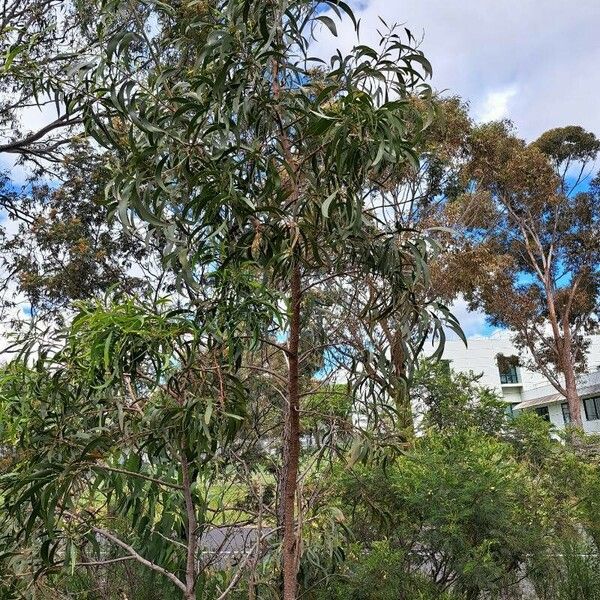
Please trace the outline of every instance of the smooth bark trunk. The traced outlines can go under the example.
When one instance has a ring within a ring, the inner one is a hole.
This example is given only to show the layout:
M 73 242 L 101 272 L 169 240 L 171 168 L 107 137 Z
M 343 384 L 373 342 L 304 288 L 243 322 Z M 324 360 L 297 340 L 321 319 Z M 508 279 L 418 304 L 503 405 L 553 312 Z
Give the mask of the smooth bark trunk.
M 565 397 L 568 403 L 571 420 L 571 424 L 581 429 L 583 428 L 583 424 L 581 416 L 580 398 L 577 391 L 576 380 L 572 348 L 572 342 L 569 322 L 565 317 L 562 321 L 562 333 L 559 325 L 561 322 L 557 313 L 555 304 L 554 291 L 549 282 L 549 275 L 547 275 L 545 287 L 546 291 L 548 307 L 548 314 L 559 361 L 558 366 L 564 377 L 565 381 Z
M 566 398 L 569 408 L 571 423 L 580 428 L 584 427 L 581 414 L 581 404 L 576 383 L 576 376 L 573 362 L 572 351 L 572 344 L 570 334 L 567 323 L 567 328 L 563 328 L 563 345 L 562 349 L 563 361 L 563 370 L 565 381 Z
M 182 480 L 184 497 L 185 501 L 187 522 L 186 525 L 187 549 L 186 566 L 186 579 L 185 583 L 186 589 L 184 596 L 185 600 L 195 600 L 196 594 L 195 595 L 196 578 L 197 574 L 196 570 L 197 552 L 198 548 L 197 533 L 198 526 L 192 494 L 191 488 L 190 469 L 189 464 L 185 455 L 185 450 L 182 449 L 181 454 Z

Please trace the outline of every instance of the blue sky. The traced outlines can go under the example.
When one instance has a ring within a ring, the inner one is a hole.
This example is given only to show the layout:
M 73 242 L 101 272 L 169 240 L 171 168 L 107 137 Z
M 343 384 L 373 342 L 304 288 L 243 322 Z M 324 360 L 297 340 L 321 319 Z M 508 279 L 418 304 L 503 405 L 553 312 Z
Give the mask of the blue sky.
M 521 136 L 531 141 L 549 128 L 573 124 L 582 126 L 600 136 L 600 111 L 598 106 L 600 95 L 600 0 L 450 0 L 362 0 L 351 3 L 361 21 L 361 38 L 364 43 L 376 44 L 380 16 L 389 24 L 398 23 L 409 28 L 421 43 L 421 48 L 434 66 L 433 84 L 436 89 L 459 95 L 469 102 L 472 116 L 480 121 L 510 118 Z M 469 313 L 464 302 L 458 301 L 454 309 L 467 335 L 489 335 L 492 331 L 482 313 Z M 355 42 L 350 25 L 341 24 L 338 39 L 332 37 L 325 42 L 326 51 L 346 48 Z

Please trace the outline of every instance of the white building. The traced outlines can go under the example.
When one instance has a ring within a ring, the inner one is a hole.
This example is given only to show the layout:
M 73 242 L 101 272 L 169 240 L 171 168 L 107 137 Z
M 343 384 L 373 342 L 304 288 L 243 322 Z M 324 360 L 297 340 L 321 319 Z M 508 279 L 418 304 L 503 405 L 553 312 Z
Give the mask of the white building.
M 517 357 L 519 353 L 512 343 L 510 333 L 499 332 L 489 337 L 473 337 L 468 339 L 468 347 L 461 341 L 446 341 L 444 359 L 449 361 L 451 368 L 456 371 L 481 375 L 480 384 L 497 390 L 515 412 L 526 410 L 534 410 L 559 428 L 563 428 L 569 419 L 569 411 L 564 397 L 540 374 L 531 371 L 521 365 L 526 361 L 521 360 L 518 366 L 503 366 L 504 373 L 500 371 L 498 364 L 498 356 Z M 588 432 L 600 432 L 600 335 L 591 336 L 587 359 L 588 372 L 578 378 L 578 389 L 582 404 L 582 415 L 584 430 Z

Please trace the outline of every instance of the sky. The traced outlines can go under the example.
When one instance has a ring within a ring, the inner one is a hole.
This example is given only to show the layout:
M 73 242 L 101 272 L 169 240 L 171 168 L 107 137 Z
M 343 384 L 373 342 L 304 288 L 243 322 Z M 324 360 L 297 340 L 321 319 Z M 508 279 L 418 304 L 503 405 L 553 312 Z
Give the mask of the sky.
M 408 28 L 420 42 L 420 48 L 433 65 L 433 88 L 451 95 L 458 94 L 469 103 L 472 117 L 479 121 L 511 119 L 521 137 L 531 141 L 550 128 L 568 125 L 579 125 L 600 135 L 600 0 L 430 0 L 363 0 L 350 2 L 360 21 L 361 42 L 374 46 L 378 39 L 377 29 L 381 29 L 380 16 L 389 25 L 396 23 Z M 469 313 L 465 301 L 457 301 L 453 308 L 467 335 L 489 335 L 494 331 L 487 325 L 484 313 Z M 356 42 L 350 22 L 338 25 L 338 39 L 330 35 L 324 43 L 326 50 L 347 49 Z
M 522 137 L 531 141 L 549 128 L 573 124 L 580 125 L 600 136 L 600 0 L 426 0 L 348 0 L 361 22 L 361 42 L 376 45 L 378 38 L 377 29 L 382 27 L 379 16 L 391 25 L 397 23 L 410 29 L 434 68 L 432 83 L 436 90 L 459 95 L 469 102 L 472 116 L 479 121 L 511 118 Z M 347 19 L 338 26 L 338 37 L 334 38 L 324 27 L 319 37 L 320 53 L 329 54 L 337 48 L 348 49 L 357 42 L 350 21 Z M 482 313 L 468 313 L 465 301 L 458 301 L 453 308 L 467 335 L 488 335 L 492 332 Z M 24 119 L 32 130 L 50 120 L 51 116 L 32 108 Z M 15 180 L 22 179 L 24 174 L 18 167 L 12 173 Z

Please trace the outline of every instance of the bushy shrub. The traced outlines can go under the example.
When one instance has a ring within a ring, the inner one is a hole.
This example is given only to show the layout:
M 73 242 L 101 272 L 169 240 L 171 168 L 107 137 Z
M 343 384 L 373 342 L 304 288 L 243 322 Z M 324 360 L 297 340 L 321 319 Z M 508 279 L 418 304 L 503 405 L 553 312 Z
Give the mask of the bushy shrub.
M 434 585 L 422 574 L 408 571 L 407 566 L 406 553 L 385 541 L 373 543 L 369 550 L 359 544 L 353 546 L 343 567 L 337 574 L 325 583 L 308 592 L 306 597 L 312 600 L 452 600 L 449 594 L 440 594 Z
M 455 431 L 451 434 L 431 433 L 418 441 L 414 450 L 385 468 L 364 464 L 340 475 L 343 502 L 358 538 L 366 542 L 386 538 L 393 548 L 404 549 L 395 559 L 403 558 L 405 570 L 424 572 L 440 591 L 450 586 L 466 598 L 477 598 L 481 591 L 496 592 L 511 586 L 518 579 L 531 554 L 544 555 L 549 516 L 544 496 L 537 488 L 524 466 L 518 463 L 509 444 L 475 430 Z

